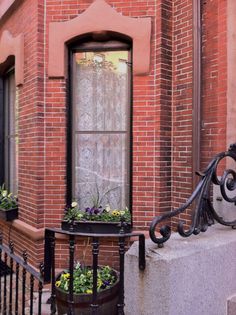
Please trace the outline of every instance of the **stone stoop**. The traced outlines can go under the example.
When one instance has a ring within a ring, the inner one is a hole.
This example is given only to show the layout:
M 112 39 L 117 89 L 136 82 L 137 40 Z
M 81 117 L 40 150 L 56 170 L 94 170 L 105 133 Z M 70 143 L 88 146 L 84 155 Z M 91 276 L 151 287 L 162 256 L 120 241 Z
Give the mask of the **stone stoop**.
M 229 298 L 228 297 L 227 304 L 227 315 L 236 315 L 236 295 L 233 296 Z

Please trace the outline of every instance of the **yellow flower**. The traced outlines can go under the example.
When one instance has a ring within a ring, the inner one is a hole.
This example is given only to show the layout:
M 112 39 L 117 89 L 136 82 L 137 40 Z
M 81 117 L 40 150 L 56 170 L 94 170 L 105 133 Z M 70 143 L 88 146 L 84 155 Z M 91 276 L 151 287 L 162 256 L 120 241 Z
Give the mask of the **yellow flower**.
M 97 283 L 99 290 L 100 288 L 101 287 L 103 283 L 101 279 L 98 279 L 98 283 Z
M 60 287 L 61 283 L 61 281 L 59 279 L 58 281 L 56 281 L 55 285 L 57 286 L 55 287 Z
M 69 275 L 71 274 L 67 273 L 62 275 L 64 279 L 67 279 L 71 276 Z
M 119 215 L 119 212 L 117 210 L 113 210 L 112 213 L 112 215 L 117 216 Z
M 86 292 L 88 294 L 92 294 L 92 290 L 91 289 L 87 289 Z

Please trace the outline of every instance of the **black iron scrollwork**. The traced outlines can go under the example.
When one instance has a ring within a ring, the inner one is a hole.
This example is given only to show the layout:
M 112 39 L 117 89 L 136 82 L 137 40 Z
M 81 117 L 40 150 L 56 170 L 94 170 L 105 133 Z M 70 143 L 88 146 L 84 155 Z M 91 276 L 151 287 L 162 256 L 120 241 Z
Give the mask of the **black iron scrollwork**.
M 235 220 L 231 221 L 226 220 L 221 216 L 217 212 L 214 208 L 212 203 L 211 192 L 212 184 L 219 185 L 223 199 L 236 205 L 236 172 L 232 169 L 227 169 L 224 171 L 222 176 L 218 176 L 217 172 L 219 163 L 225 158 L 228 157 L 236 163 L 236 142 L 229 147 L 228 151 L 217 154 L 212 160 L 204 172 L 196 172 L 201 178 L 197 186 L 188 200 L 179 208 L 159 216 L 156 216 L 151 223 L 149 231 L 150 237 L 153 242 L 157 243 L 159 247 L 162 247 L 164 243 L 171 237 L 171 228 L 168 224 L 162 225 L 159 230 L 160 236 L 156 236 L 155 232 L 157 225 L 164 221 L 168 220 L 184 212 L 190 206 L 194 204 L 194 207 L 191 225 L 188 230 L 184 230 L 184 222 L 180 220 L 177 227 L 178 232 L 182 237 L 187 237 L 193 234 L 196 235 L 207 230 L 208 226 L 212 225 L 215 221 L 223 225 L 233 227 L 231 228 L 236 228 L 236 207 L 235 210 Z

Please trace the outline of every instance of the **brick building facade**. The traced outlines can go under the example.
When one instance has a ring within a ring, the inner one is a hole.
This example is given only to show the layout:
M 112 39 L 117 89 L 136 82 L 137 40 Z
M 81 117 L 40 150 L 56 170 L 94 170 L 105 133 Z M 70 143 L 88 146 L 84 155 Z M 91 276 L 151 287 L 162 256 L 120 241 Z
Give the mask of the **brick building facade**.
M 17 191 L 19 202 L 19 218 L 11 223 L 0 222 L 5 242 L 11 236 L 20 248 L 27 248 L 34 262 L 41 261 L 43 250 L 43 233 L 45 227 L 59 227 L 65 205 L 71 197 L 68 170 L 68 108 L 70 84 L 68 73 L 68 54 L 70 45 L 76 43 L 89 34 L 92 40 L 104 42 L 108 33 L 110 38 L 128 42 L 131 48 L 132 62 L 131 99 L 130 103 L 132 114 L 130 118 L 132 146 L 130 152 L 131 187 L 129 191 L 132 196 L 129 200 L 132 205 L 133 227 L 137 230 L 147 230 L 150 222 L 156 214 L 166 211 L 183 203 L 190 194 L 196 181 L 194 173 L 198 168 L 202 169 L 215 153 L 225 149 L 234 139 L 234 119 L 235 113 L 234 86 L 235 22 L 236 6 L 233 0 L 222 1 L 180 0 L 88 0 L 14 0 L 3 0 L 0 4 L 0 74 L 3 83 L 9 70 L 15 68 L 15 90 L 18 122 Z M 4 89 L 1 83 L 2 107 L 4 107 Z M 1 141 L 1 159 L 4 159 L 4 143 Z M 2 162 L 0 171 L 4 174 L 4 166 Z M 188 222 L 190 213 L 183 217 Z M 108 245 L 107 252 L 112 249 Z

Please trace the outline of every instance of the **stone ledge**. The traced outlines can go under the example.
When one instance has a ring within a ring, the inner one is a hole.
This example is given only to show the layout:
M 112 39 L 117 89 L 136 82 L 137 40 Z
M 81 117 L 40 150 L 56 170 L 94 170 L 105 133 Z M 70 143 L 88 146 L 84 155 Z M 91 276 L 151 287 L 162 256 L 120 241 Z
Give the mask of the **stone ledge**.
M 235 262 L 236 252 L 236 231 L 228 227 L 217 225 L 209 227 L 208 231 L 197 236 L 192 236 L 188 238 L 183 238 L 177 234 L 173 234 L 170 240 L 165 244 L 164 248 L 160 248 L 149 240 L 146 241 L 146 271 L 140 272 L 138 268 L 138 243 L 134 243 L 126 255 L 125 268 L 125 301 L 126 305 L 125 314 L 128 315 L 199 315 L 226 315 L 227 303 L 228 297 L 236 293 L 236 266 Z

